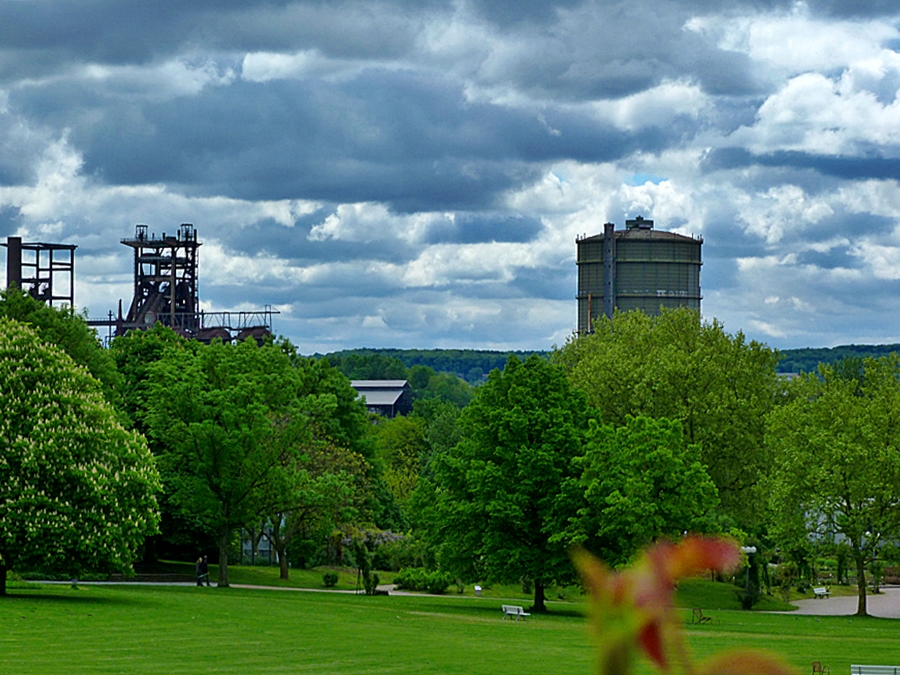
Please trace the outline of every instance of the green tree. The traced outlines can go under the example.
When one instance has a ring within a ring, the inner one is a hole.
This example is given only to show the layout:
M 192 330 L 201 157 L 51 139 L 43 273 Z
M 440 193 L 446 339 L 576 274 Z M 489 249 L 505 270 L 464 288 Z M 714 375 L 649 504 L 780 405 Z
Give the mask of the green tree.
M 413 417 L 423 420 L 426 426 L 426 439 L 428 446 L 427 455 L 422 462 L 422 470 L 420 475 L 429 478 L 433 475 L 431 465 L 433 457 L 438 453 L 448 451 L 460 441 L 460 432 L 458 422 L 461 411 L 454 403 L 440 399 L 432 398 L 419 400 L 414 402 Z
M 354 519 L 359 512 L 357 502 L 358 475 L 348 471 L 316 471 L 315 464 L 303 457 L 291 471 L 283 471 L 276 474 L 280 480 L 274 485 L 278 495 L 273 499 L 273 514 L 269 520 L 268 534 L 270 541 L 278 556 L 281 579 L 289 579 L 289 551 L 297 539 L 310 539 L 321 535 L 323 545 L 325 536 L 330 535 L 335 528 Z M 316 452 L 329 452 L 327 447 L 318 448 Z M 361 466 L 365 461 L 356 454 Z
M 700 461 L 698 446 L 685 444 L 681 424 L 671 419 L 629 418 L 624 426 L 599 425 L 592 419 L 585 455 L 580 461 L 586 502 L 564 535 L 566 541 L 583 545 L 611 565 L 620 565 L 629 561 L 637 551 L 661 536 L 679 539 L 685 531 L 707 531 L 711 525 L 704 520 L 718 503 L 716 488 Z
M 153 328 L 144 331 L 132 330 L 125 335 L 114 338 L 110 344 L 109 353 L 112 357 L 116 368 L 123 378 L 120 386 L 122 407 L 134 424 L 136 429 L 142 432 L 146 431 L 143 419 L 145 411 L 144 401 L 151 366 L 162 358 L 165 351 L 169 346 L 186 344 L 187 340 L 168 327 L 156 322 Z
M 0 595 L 5 595 L 7 570 L 32 566 L 77 574 L 83 571 L 130 570 L 144 537 L 155 532 L 157 521 L 155 493 L 159 488 L 159 477 L 143 437 L 122 427 L 109 403 L 102 396 L 100 383 L 62 351 L 41 341 L 36 331 L 16 321 L 0 317 Z
M 75 313 L 72 307 L 55 308 L 37 300 L 16 287 L 0 290 L 0 316 L 15 320 L 30 326 L 36 331 L 42 340 L 60 348 L 78 364 L 85 367 L 101 384 L 104 397 L 117 408 L 120 404 L 120 391 L 123 381 L 110 354 L 101 345 L 94 330 L 88 326 L 84 318 Z
M 408 372 L 408 379 L 415 400 L 438 399 L 452 403 L 461 409 L 471 401 L 473 394 L 473 389 L 467 382 L 454 374 L 437 372 L 428 366 L 420 365 L 413 365 Z
M 858 370 L 821 366 L 818 377 L 812 374 L 797 378 L 789 387 L 790 401 L 771 411 L 768 416 L 767 440 L 773 451 L 773 471 L 770 486 L 771 503 L 775 512 L 774 531 L 782 540 L 790 543 L 809 538 L 829 542 L 843 539 L 855 564 L 858 582 L 858 616 L 866 615 L 866 565 L 874 559 L 883 542 L 900 536 L 900 395 L 900 359 L 894 355 L 885 358 L 864 360 L 861 378 Z
M 282 471 L 293 469 L 308 429 L 306 418 L 298 407 L 298 393 L 302 385 L 300 373 L 277 345 L 258 346 L 249 340 L 236 345 L 189 343 L 167 349 L 161 359 L 152 365 L 147 392 L 147 412 L 145 419 L 150 434 L 161 449 L 160 464 L 173 506 L 200 523 L 215 537 L 219 550 L 219 586 L 228 586 L 228 549 L 235 532 L 242 526 L 257 523 L 271 513 L 273 496 Z
M 703 322 L 697 312 L 682 307 L 651 318 L 638 311 L 616 314 L 612 320 L 603 317 L 594 324 L 595 333 L 573 338 L 553 355 L 554 362 L 565 367 L 575 388 L 587 393 L 590 402 L 599 409 L 602 421 L 617 427 L 626 426 L 628 415 L 673 419 L 682 423 L 686 444 L 700 446 L 701 459 L 716 486 L 725 512 L 748 525 L 760 525 L 762 518 L 760 483 L 769 464 L 764 443 L 764 415 L 774 407 L 780 386 L 775 371 L 779 353 L 756 341 L 747 342 L 741 332 L 730 336 L 717 321 Z
M 292 345 L 286 341 L 280 344 L 281 348 L 289 354 L 302 379 L 302 387 L 298 393 L 302 396 L 314 395 L 323 400 L 323 405 L 318 408 L 321 412 L 314 421 L 316 437 L 322 439 L 327 438 L 336 444 L 347 448 L 367 458 L 371 458 L 373 451 L 371 440 L 371 426 L 364 400 L 359 397 L 357 392 L 350 384 L 350 380 L 336 368 L 332 367 L 327 359 L 305 358 L 298 355 Z
M 407 379 L 407 372 L 406 368 L 401 360 L 392 356 L 384 356 L 380 354 L 371 352 L 359 353 L 346 353 L 332 354 L 327 357 L 331 364 L 352 380 L 376 380 L 380 379 L 393 380 Z
M 377 452 L 376 456 L 381 464 L 385 482 L 396 500 L 401 503 L 406 501 L 415 487 L 424 462 L 428 459 L 430 449 L 427 439 L 427 427 L 424 419 L 413 416 L 381 421 L 376 430 L 375 444 Z
M 570 387 L 563 370 L 534 355 L 523 363 L 511 356 L 503 372 L 494 370 L 459 417 L 462 441 L 450 451 L 434 457 L 435 504 L 431 535 L 440 543 L 440 560 L 462 578 L 484 576 L 488 581 L 509 582 L 521 580 L 534 584 L 534 611 L 546 611 L 544 589 L 550 583 L 572 580 L 573 569 L 564 543 L 554 536 L 576 512 L 581 502 L 580 476 L 573 458 L 580 456 L 589 413 L 584 396 Z

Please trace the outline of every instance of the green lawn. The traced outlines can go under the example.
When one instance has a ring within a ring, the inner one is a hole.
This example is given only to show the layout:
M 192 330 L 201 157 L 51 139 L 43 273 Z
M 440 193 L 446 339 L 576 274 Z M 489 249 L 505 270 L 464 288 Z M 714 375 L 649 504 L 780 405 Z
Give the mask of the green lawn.
M 498 599 L 414 596 L 368 597 L 337 593 L 180 587 L 112 586 L 34 586 L 10 588 L 10 596 L 0 601 L 0 674 L 150 673 L 183 674 L 219 673 L 314 674 L 434 673 L 497 674 L 513 671 L 524 674 L 592 674 L 592 651 L 578 603 L 551 603 L 552 614 L 518 622 L 502 621 Z M 701 628 L 687 626 L 691 645 L 699 657 L 727 647 L 762 647 L 783 655 L 800 673 L 808 672 L 810 660 L 821 659 L 837 675 L 848 674 L 850 662 L 895 663 L 900 623 L 888 620 L 768 614 L 720 609 L 710 612 L 716 621 Z M 650 675 L 651 667 L 642 663 L 637 675 Z

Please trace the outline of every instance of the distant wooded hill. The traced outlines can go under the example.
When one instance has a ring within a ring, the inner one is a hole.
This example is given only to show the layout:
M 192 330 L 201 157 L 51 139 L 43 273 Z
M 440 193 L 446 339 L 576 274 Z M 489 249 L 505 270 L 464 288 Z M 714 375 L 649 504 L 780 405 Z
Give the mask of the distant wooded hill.
M 510 355 L 516 355 L 521 361 L 533 354 L 545 355 L 549 352 L 537 351 L 506 351 L 438 349 L 428 350 L 393 349 L 358 349 L 345 350 L 326 355 L 331 362 L 353 379 L 379 379 L 385 375 L 384 370 L 385 361 L 398 360 L 408 369 L 417 366 L 424 366 L 438 372 L 454 374 L 474 385 L 481 383 L 486 375 L 495 368 L 502 369 Z M 373 372 L 367 372 L 370 366 Z
M 473 385 L 480 383 L 489 372 L 496 368 L 502 369 L 510 355 L 515 355 L 522 360 L 533 354 L 548 356 L 548 351 L 506 351 L 451 349 L 416 350 L 410 349 L 358 349 L 342 351 L 327 355 L 336 363 L 345 362 L 349 356 L 376 357 L 400 361 L 407 369 L 416 366 L 425 366 L 438 372 L 455 374 Z M 882 345 L 845 345 L 832 348 L 806 348 L 781 350 L 782 357 L 777 370 L 785 373 L 814 372 L 820 363 L 832 363 L 847 357 L 882 357 L 894 352 L 900 353 L 900 344 Z M 359 379 L 372 379 L 375 373 L 354 372 L 353 376 Z M 373 362 L 365 358 L 360 360 L 350 359 L 360 364 Z
M 810 348 L 781 350 L 782 358 L 778 366 L 778 371 L 788 373 L 811 372 L 815 371 L 820 363 L 829 364 L 848 357 L 869 357 L 876 358 L 888 355 L 893 352 L 900 352 L 900 344 L 890 344 L 886 345 L 845 345 L 832 348 Z

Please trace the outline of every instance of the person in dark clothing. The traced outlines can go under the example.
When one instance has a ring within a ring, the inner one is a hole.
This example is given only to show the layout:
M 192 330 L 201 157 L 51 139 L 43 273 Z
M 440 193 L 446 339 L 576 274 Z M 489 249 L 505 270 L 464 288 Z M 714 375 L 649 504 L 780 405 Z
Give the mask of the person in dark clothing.
M 204 579 L 207 586 L 211 585 L 209 580 L 208 565 L 208 557 L 205 555 L 198 559 L 195 566 L 195 570 L 197 578 L 197 586 L 203 586 Z

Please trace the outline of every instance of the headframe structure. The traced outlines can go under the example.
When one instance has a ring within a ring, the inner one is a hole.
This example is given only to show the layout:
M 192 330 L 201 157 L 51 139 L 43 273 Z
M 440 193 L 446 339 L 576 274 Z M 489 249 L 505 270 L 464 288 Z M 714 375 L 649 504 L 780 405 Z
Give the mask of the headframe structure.
M 144 224 L 136 224 L 134 237 L 121 239 L 121 243 L 133 249 L 134 295 L 127 314 L 123 316 L 121 300 L 117 316 L 110 312 L 107 319 L 91 319 L 88 324 L 95 326 L 107 326 L 110 330 L 110 337 L 123 335 L 131 330 L 147 330 L 159 323 L 188 338 L 206 342 L 216 338 L 226 341 L 251 337 L 259 341 L 272 334 L 272 315 L 279 313 L 267 305 L 263 310 L 232 312 L 206 312 L 200 309 L 198 286 L 198 266 L 200 242 L 194 224 L 182 223 L 173 235 L 164 233 L 159 237 Z

